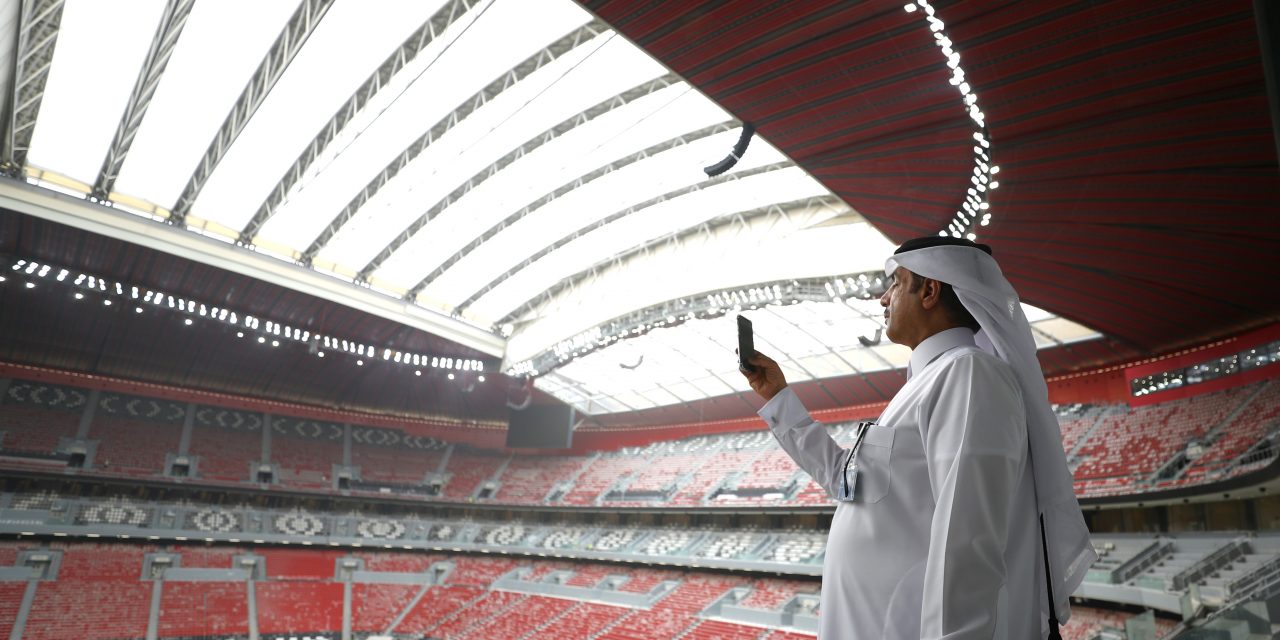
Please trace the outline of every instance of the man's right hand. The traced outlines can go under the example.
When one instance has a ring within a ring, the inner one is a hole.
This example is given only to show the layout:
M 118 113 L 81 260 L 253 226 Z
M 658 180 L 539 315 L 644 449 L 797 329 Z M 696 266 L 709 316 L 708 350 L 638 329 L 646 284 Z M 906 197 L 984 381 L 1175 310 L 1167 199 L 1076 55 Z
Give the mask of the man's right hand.
M 788 385 L 779 366 L 774 360 L 758 352 L 749 361 L 755 367 L 753 372 L 740 371 L 747 379 L 752 389 L 767 402 Z

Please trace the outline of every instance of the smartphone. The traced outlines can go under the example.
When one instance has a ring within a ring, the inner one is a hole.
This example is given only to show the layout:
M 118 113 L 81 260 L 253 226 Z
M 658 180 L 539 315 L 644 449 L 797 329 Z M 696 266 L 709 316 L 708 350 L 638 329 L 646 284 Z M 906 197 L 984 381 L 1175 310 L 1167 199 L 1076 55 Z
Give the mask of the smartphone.
M 750 359 L 755 355 L 752 324 L 750 320 L 741 315 L 737 315 L 738 339 L 738 350 L 739 366 L 741 370 L 749 373 L 754 372 L 756 367 L 750 363 Z

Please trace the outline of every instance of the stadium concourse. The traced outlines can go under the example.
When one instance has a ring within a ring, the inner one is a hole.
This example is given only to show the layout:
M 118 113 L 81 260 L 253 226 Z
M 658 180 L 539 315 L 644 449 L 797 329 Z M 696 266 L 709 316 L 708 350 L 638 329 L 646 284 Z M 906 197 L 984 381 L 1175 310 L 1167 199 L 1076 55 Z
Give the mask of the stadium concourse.
M 1275 65 L 1280 15 L 1272 2 L 813 0 L 798 3 L 608 0 L 320 0 L 26 0 L 0 3 L 0 639 L 67 640 L 546 638 L 791 640 L 816 636 L 832 499 L 782 452 L 756 415 L 761 403 L 737 371 L 734 315 L 753 320 L 757 347 L 777 359 L 806 407 L 846 446 L 857 421 L 877 417 L 904 382 L 910 351 L 883 335 L 884 258 L 903 240 L 934 234 L 986 242 L 1023 300 L 1097 559 L 1074 596 L 1068 640 L 1276 639 L 1280 633 L 1280 267 L 1280 112 Z

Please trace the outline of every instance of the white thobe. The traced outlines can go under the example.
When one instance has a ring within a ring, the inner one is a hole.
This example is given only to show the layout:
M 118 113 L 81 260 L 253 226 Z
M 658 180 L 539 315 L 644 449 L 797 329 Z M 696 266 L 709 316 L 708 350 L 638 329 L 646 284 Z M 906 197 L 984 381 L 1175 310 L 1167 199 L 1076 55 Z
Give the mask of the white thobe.
M 974 347 L 973 332 L 959 327 L 933 335 L 917 346 L 911 357 L 910 378 L 868 432 L 853 461 L 858 468 L 854 502 L 837 502 L 824 558 L 819 639 L 1025 640 L 1045 637 L 1039 614 L 1039 595 L 1045 586 L 1023 400 L 1013 372 L 1006 363 Z M 783 449 L 833 497 L 837 496 L 848 453 L 831 438 L 822 424 L 813 420 L 790 388 L 786 388 L 759 410 Z

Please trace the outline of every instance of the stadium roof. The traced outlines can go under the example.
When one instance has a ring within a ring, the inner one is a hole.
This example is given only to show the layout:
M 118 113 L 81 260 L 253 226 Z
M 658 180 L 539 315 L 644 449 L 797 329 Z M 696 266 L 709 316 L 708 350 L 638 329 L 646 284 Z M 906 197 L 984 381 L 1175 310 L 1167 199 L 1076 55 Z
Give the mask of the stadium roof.
M 793 380 L 862 377 L 902 365 L 905 353 L 876 336 L 875 273 L 894 243 L 919 234 L 974 234 L 989 243 L 1033 310 L 1043 345 L 1063 347 L 1104 333 L 1109 340 L 1057 361 L 1059 370 L 1187 346 L 1275 319 L 1279 303 L 1251 293 L 1275 281 L 1269 263 L 1280 191 L 1255 26 L 1249 3 L 845 3 L 678 3 L 463 0 L 364 3 L 342 0 L 101 3 L 44 0 L 11 10 L 11 109 L 3 161 L 18 181 L 0 183 L 0 204 L 56 224 L 10 219 L 3 249 L 11 256 L 142 290 L 185 298 L 308 334 L 304 341 L 397 365 L 404 376 L 421 369 L 537 371 L 541 388 L 596 414 L 679 404 L 702 417 L 701 401 L 746 389 L 731 367 L 732 310 L 744 309 L 757 320 L 763 347 L 786 355 Z M 294 366 L 246 386 L 199 373 L 212 355 L 155 367 L 186 370 L 185 377 L 101 357 L 106 347 L 87 341 L 60 350 L 12 346 L 10 359 L 302 400 L 329 401 L 320 389 L 343 388 L 352 402 L 395 410 L 418 407 L 391 399 L 357 399 L 350 373 L 298 375 Z M 721 176 L 703 174 L 741 140 L 744 121 L 758 130 L 739 160 Z M 62 225 L 123 240 L 114 259 Z M 880 400 L 880 392 L 826 393 L 834 404 Z M 342 336 L 315 320 L 355 313 Z M 59 239 L 56 250 L 16 231 L 25 227 Z M 167 278 L 149 271 L 165 265 L 206 278 Z

